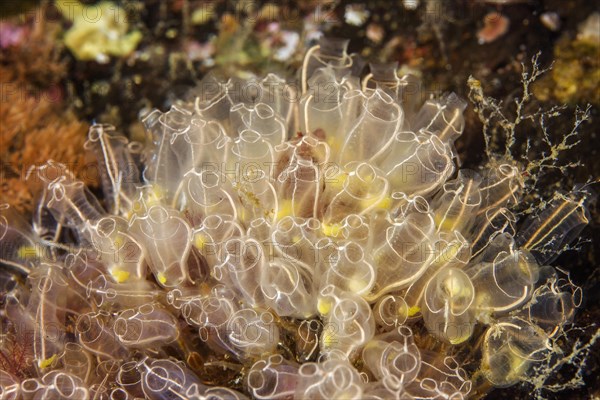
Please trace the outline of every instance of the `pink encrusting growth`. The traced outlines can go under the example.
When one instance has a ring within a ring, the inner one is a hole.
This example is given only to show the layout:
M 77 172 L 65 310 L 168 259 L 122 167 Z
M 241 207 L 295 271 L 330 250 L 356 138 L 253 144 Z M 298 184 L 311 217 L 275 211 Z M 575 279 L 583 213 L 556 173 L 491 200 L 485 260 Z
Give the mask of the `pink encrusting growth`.
M 498 12 L 491 12 L 486 14 L 483 21 L 484 25 L 477 33 L 477 37 L 480 44 L 490 43 L 507 33 L 510 26 L 510 21 L 507 17 L 502 14 Z

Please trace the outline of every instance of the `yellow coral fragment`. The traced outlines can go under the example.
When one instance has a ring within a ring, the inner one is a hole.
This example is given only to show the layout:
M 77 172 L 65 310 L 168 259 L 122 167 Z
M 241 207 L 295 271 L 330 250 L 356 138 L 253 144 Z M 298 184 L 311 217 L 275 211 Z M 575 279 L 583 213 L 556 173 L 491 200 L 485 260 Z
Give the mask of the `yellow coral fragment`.
M 323 346 L 326 348 L 330 347 L 334 344 L 338 342 L 337 341 L 333 332 L 330 334 L 324 334 L 323 337 Z
M 115 238 L 114 243 L 116 248 L 121 248 L 123 246 L 124 242 L 123 237 L 119 235 Z
M 389 210 L 391 207 L 392 203 L 392 199 L 390 196 L 386 196 L 382 199 L 376 204 L 376 208 L 382 210 Z
M 342 228 L 339 224 L 327 224 L 323 223 L 322 226 L 322 231 L 324 235 L 331 237 L 337 237 L 339 234 Z
M 419 313 L 421 310 L 419 306 L 413 306 L 409 308 L 407 314 L 408 317 L 412 317 Z
M 152 185 L 152 186 L 151 190 L 147 193 L 146 200 L 147 206 L 152 206 L 160 204 L 161 200 L 163 197 L 163 192 L 161 188 L 160 187 L 156 185 Z
M 52 365 L 57 356 L 56 354 L 55 354 L 50 357 L 39 361 L 38 364 L 41 369 L 44 369 Z
M 114 268 L 110 270 L 111 275 L 117 283 L 122 283 L 126 282 L 129 278 L 131 274 L 127 271 L 122 270 L 117 268 Z
M 205 246 L 207 242 L 206 238 L 203 234 L 197 233 L 194 237 L 194 246 L 202 252 L 203 250 L 204 252 L 204 246 Z
M 317 303 L 317 308 L 318 312 L 322 315 L 326 315 L 327 314 L 331 311 L 331 307 L 332 305 L 330 301 L 322 298 L 320 298 Z
M 64 37 L 65 44 L 79 60 L 94 60 L 100 63 L 107 63 L 110 56 L 126 56 L 135 50 L 142 38 L 142 33 L 137 30 L 128 33 L 129 27 L 125 11 L 112 2 L 104 1 L 97 4 L 88 6 L 76 1 L 57 0 L 56 6 L 63 14 L 67 18 L 73 21 L 73 25 L 66 33 Z

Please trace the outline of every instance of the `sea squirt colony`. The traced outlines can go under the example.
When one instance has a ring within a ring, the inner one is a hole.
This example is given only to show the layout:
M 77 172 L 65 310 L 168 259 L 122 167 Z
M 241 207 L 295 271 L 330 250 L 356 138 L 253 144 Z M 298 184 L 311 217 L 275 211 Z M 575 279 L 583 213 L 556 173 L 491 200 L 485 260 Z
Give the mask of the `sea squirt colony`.
M 310 399 L 464 399 L 475 393 L 474 380 L 465 370 L 459 353 L 452 357 L 452 348 L 471 339 L 481 360 L 476 374 L 494 386 L 503 387 L 528 379 L 534 366 L 552 356 L 551 341 L 571 319 L 582 297 L 579 289 L 547 263 L 588 223 L 585 193 L 558 194 L 544 210 L 518 226 L 514 210 L 525 189 L 518 164 L 505 159 L 490 160 L 479 172 L 459 168 L 454 142 L 463 131 L 465 102 L 453 94 L 422 102 L 418 82 L 411 76 L 397 77 L 394 65 L 373 65 L 361 80 L 362 63 L 346 53 L 347 42 L 327 38 L 307 53 L 298 88 L 273 74 L 251 81 L 205 79 L 186 101 L 180 101 L 167 112 L 153 111 L 143 119 L 149 138 L 147 145 L 129 141 L 107 125 L 93 125 L 86 146 L 97 156 L 105 207 L 62 165 L 51 161 L 30 171 L 29 180 L 39 186 L 39 202 L 30 225 L 6 205 L 1 207 L 0 234 L 3 264 L 10 268 L 0 275 L 6 291 L 1 323 L 9 328 L 4 337 L 30 337 L 25 350 L 32 364 L 5 367 L 0 381 L 3 398 L 114 399 Z

